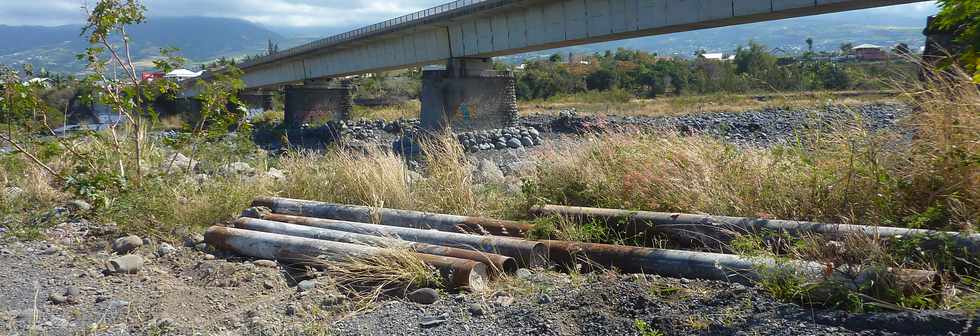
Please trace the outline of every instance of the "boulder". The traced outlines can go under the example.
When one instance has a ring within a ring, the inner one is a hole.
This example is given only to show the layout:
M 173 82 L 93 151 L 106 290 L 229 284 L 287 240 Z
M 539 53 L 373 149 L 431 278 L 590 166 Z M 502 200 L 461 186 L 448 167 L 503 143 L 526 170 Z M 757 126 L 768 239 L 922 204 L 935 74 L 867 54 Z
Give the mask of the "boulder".
M 143 245 L 143 241 L 140 237 L 133 235 L 128 235 L 130 236 L 121 237 L 112 242 L 112 247 L 113 251 L 118 254 L 126 254 L 137 249 Z

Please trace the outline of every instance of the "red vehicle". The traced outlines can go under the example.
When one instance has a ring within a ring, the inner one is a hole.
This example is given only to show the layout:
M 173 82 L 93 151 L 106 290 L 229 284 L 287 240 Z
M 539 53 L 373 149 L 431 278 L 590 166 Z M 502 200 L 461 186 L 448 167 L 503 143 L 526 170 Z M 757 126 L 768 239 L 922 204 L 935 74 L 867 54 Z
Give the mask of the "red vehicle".
M 143 72 L 141 78 L 141 80 L 146 81 L 152 81 L 155 79 L 162 78 L 164 77 L 164 73 L 160 72 Z

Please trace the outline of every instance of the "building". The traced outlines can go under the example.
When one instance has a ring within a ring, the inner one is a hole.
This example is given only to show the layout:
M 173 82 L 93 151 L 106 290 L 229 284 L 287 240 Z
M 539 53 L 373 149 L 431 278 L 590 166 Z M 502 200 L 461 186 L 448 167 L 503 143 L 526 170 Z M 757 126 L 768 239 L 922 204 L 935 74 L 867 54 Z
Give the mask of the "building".
M 704 53 L 699 56 L 705 59 L 720 61 L 732 61 L 735 59 L 735 55 L 727 55 L 727 56 L 723 53 Z
M 858 60 L 869 61 L 875 61 L 884 60 L 888 58 L 888 54 L 886 53 L 883 47 L 871 44 L 861 44 L 853 48 L 853 51 L 856 56 Z

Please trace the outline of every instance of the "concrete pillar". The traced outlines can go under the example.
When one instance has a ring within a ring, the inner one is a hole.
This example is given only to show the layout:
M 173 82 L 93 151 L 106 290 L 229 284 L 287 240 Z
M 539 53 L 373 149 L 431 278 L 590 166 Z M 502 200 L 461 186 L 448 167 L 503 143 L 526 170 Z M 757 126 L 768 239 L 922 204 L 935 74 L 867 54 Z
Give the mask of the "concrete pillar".
M 424 70 L 421 94 L 421 128 L 432 131 L 438 131 L 450 126 L 456 131 L 502 128 L 513 126 L 517 123 L 516 83 L 513 74 L 507 71 L 492 71 L 490 59 L 452 59 L 445 70 Z
M 345 120 L 350 118 L 353 106 L 351 86 L 349 82 L 344 82 L 337 85 L 315 84 L 309 84 L 294 86 L 286 86 L 285 91 L 285 111 L 284 124 L 291 126 L 297 126 L 307 123 L 319 123 L 331 120 Z
M 250 116 L 257 115 L 272 109 L 271 102 L 272 96 L 272 92 L 259 91 L 243 92 L 245 91 L 239 93 L 239 98 L 242 103 L 244 103 Z

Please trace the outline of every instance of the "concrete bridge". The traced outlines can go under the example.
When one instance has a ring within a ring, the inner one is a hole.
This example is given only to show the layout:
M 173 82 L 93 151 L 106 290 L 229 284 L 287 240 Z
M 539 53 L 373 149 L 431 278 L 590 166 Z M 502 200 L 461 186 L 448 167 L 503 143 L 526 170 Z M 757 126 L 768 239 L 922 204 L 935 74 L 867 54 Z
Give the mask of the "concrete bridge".
M 513 76 L 508 73 L 490 71 L 490 57 L 599 42 L 803 16 L 917 2 L 913 0 L 460 0 L 319 40 L 241 64 L 247 88 L 254 90 L 285 89 L 287 122 L 298 123 L 330 115 L 337 119 L 349 115 L 350 103 L 349 85 L 330 84 L 330 79 L 429 64 L 446 64 L 446 70 L 424 72 L 421 116 L 425 127 L 436 128 L 451 123 L 454 128 L 481 128 L 505 125 L 516 118 Z

